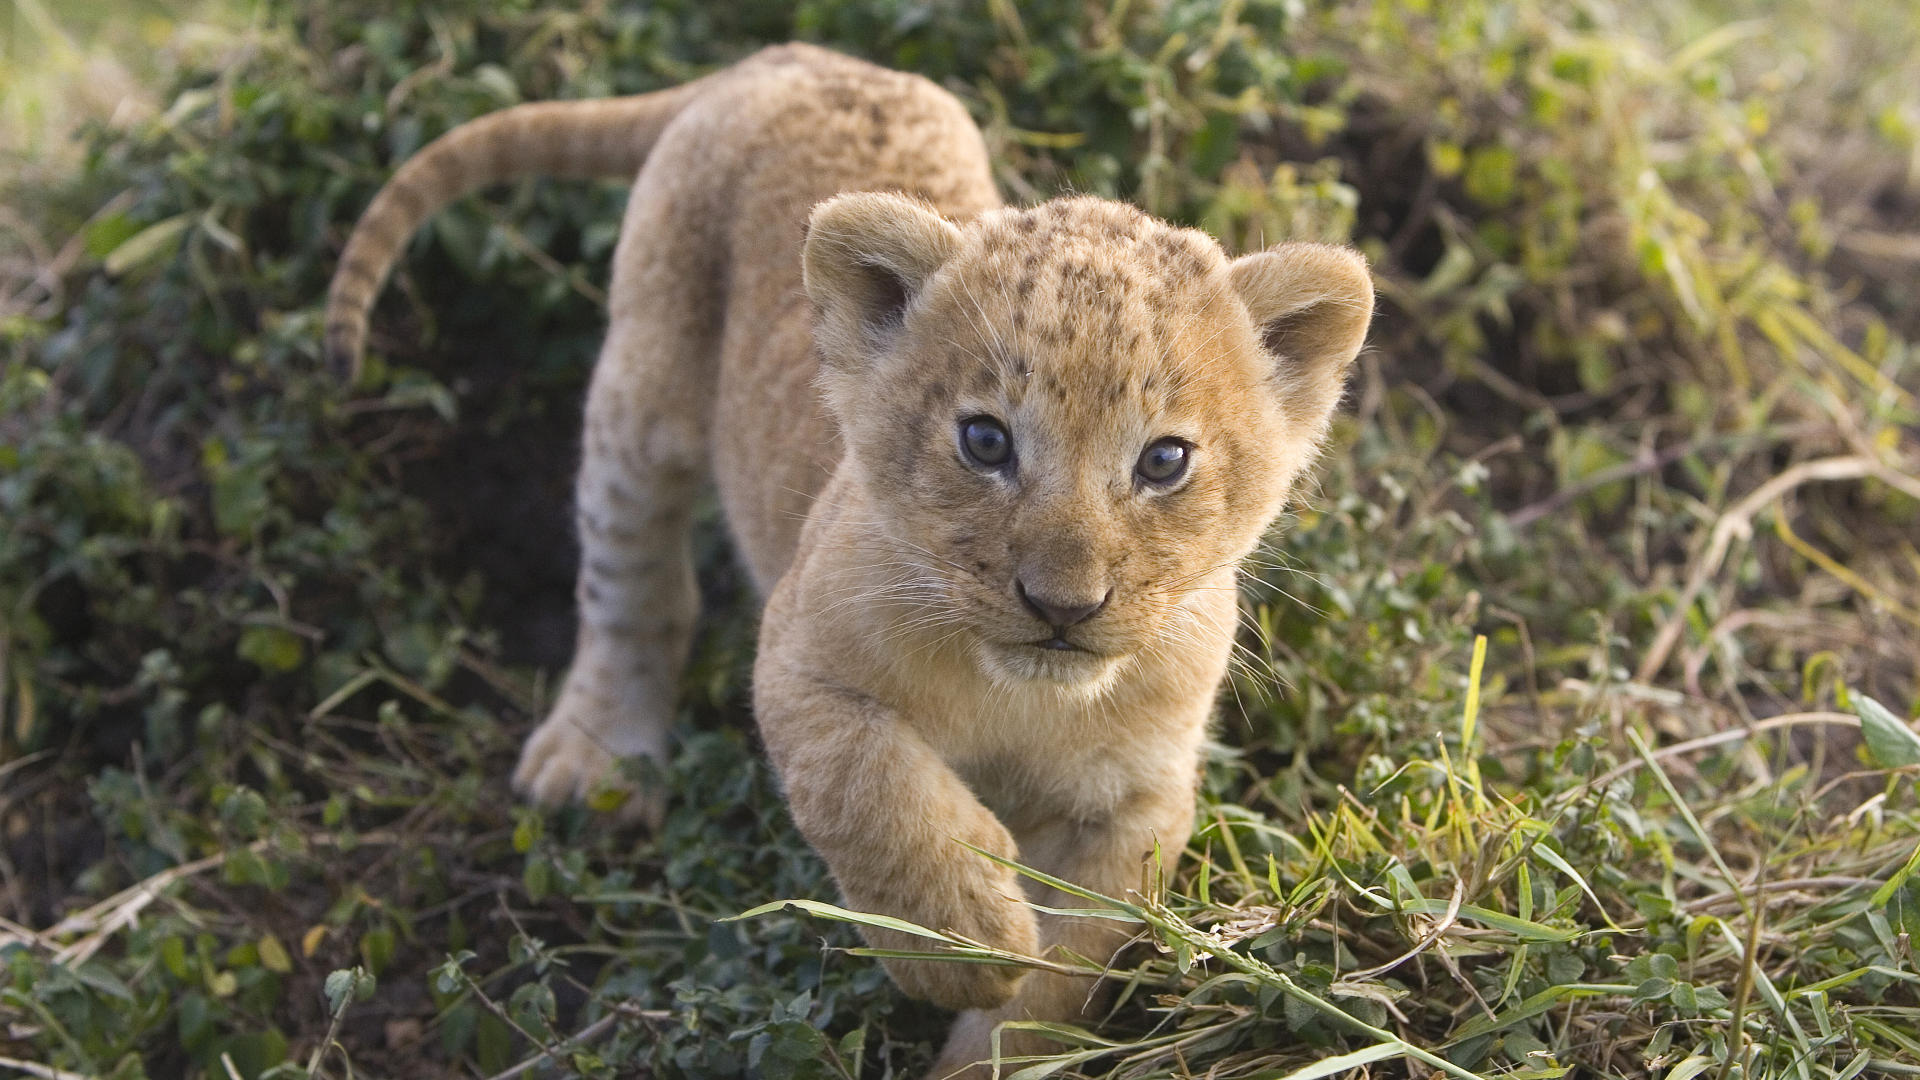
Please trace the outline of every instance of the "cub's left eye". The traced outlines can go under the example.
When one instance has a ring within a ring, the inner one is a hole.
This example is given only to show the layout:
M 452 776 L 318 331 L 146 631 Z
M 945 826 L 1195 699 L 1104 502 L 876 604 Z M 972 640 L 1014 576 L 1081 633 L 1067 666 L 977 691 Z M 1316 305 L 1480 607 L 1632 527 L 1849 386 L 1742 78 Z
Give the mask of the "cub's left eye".
M 1011 436 L 1002 422 L 990 416 L 975 416 L 962 421 L 959 428 L 960 443 L 965 455 L 976 465 L 991 469 L 1002 468 L 1011 459 L 1013 450 Z
M 1155 441 L 1142 452 L 1136 464 L 1136 475 L 1142 482 L 1158 487 L 1169 487 L 1183 477 L 1188 468 L 1192 447 L 1183 440 L 1169 437 Z

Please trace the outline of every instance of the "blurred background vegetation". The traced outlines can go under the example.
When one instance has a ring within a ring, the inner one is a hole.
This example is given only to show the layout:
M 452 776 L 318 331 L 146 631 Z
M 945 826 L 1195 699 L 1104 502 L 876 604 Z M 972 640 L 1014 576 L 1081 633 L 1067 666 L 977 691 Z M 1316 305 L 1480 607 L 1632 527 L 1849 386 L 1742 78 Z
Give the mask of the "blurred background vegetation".
M 747 709 L 753 611 L 712 523 L 701 546 L 709 613 L 690 673 L 671 819 L 652 839 L 513 807 L 503 781 L 570 645 L 569 475 L 622 187 L 531 182 L 453 206 L 422 233 L 381 306 L 365 378 L 342 387 L 319 361 L 319 304 L 346 229 L 396 163 L 451 125 L 518 101 L 647 91 L 781 40 L 806 38 L 937 79 L 975 110 L 1013 200 L 1091 190 L 1206 228 L 1236 250 L 1296 237 L 1357 243 L 1374 261 L 1383 298 L 1374 336 L 1316 485 L 1247 577 L 1247 634 L 1209 763 L 1200 827 L 1173 891 L 1125 909 L 1143 928 L 1124 999 L 1095 1036 L 1064 1033 L 1057 1060 L 1008 1064 L 1006 1075 L 1305 1077 L 1337 1074 L 1834 1078 L 1920 1073 L 1919 859 L 1920 469 L 1920 7 L 1861 1 L 1250 0 L 373 3 L 365 0 L 53 5 L 13 0 L 0 49 L 0 1067 L 39 1077 L 448 1075 L 915 1076 L 945 1018 L 897 995 L 844 926 L 788 913 L 717 921 L 779 898 L 833 899 L 755 752 Z

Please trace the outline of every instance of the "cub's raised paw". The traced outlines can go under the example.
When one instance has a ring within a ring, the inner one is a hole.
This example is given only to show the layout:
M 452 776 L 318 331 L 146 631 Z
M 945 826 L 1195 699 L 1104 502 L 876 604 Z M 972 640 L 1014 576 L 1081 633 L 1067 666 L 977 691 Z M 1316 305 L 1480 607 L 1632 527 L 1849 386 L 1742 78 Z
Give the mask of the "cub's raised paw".
M 963 885 L 952 883 L 938 891 L 954 898 L 955 906 L 944 919 L 930 914 L 916 920 L 931 928 L 943 929 L 992 947 L 1031 956 L 1038 952 L 1039 934 L 1035 915 L 1019 898 L 1021 890 L 1009 874 L 1004 881 L 983 873 L 980 881 Z M 1028 970 L 1016 966 L 953 961 L 886 959 L 887 971 L 905 993 L 953 1010 L 985 1009 L 1001 1005 L 1011 999 Z M 930 944 L 924 939 L 897 935 L 898 940 L 881 943 L 871 931 L 868 937 L 881 947 L 925 951 Z
M 603 797 L 610 794 L 618 800 L 616 816 L 624 822 L 638 822 L 657 829 L 665 813 L 665 792 L 643 788 L 619 766 L 624 757 L 662 758 L 662 740 L 647 739 L 631 731 L 604 732 L 580 717 L 563 696 L 560 706 L 537 728 L 524 747 L 512 780 L 514 789 L 536 804 L 554 808 L 573 800 L 604 807 Z
M 1011 1000 L 1027 972 L 1019 967 L 956 961 L 912 960 L 890 959 L 884 961 L 888 972 L 903 992 L 947 1009 L 959 1011 L 995 1008 Z M 928 942 L 920 939 L 918 948 L 924 950 Z

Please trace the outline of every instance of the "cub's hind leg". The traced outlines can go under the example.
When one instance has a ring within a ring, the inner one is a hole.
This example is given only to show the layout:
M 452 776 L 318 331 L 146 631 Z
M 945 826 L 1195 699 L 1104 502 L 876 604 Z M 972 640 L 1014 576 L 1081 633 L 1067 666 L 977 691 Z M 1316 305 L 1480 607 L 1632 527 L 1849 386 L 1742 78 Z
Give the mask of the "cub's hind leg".
M 625 757 L 664 758 L 679 685 L 699 604 L 689 536 L 695 502 L 705 478 L 706 421 L 711 412 L 716 331 L 712 295 L 700 295 L 697 284 L 714 278 L 685 265 L 688 245 L 673 244 L 683 262 L 676 269 L 657 256 L 616 257 L 610 329 L 589 389 L 575 512 L 582 559 L 576 589 L 579 620 L 575 654 L 553 710 L 528 740 L 514 777 L 515 786 L 536 802 L 553 806 L 609 786 L 630 791 L 621 816 L 656 823 L 663 808 L 662 792 L 634 789 L 617 765 Z M 675 200 L 658 200 L 659 213 L 630 214 L 621 243 L 622 252 L 674 235 L 668 220 Z M 635 201 L 644 207 L 645 191 L 635 190 Z

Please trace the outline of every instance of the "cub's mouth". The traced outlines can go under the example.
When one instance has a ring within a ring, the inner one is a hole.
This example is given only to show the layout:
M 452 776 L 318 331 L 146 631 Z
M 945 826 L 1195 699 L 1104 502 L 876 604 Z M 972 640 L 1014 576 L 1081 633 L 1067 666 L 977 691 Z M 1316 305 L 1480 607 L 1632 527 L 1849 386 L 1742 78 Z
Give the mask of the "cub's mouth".
M 1108 686 L 1122 667 L 1123 655 L 1092 649 L 1064 635 L 1054 635 L 1045 638 L 994 642 L 990 639 L 977 641 L 975 656 L 986 674 L 1004 685 L 1043 685 L 1078 695 L 1096 693 Z

